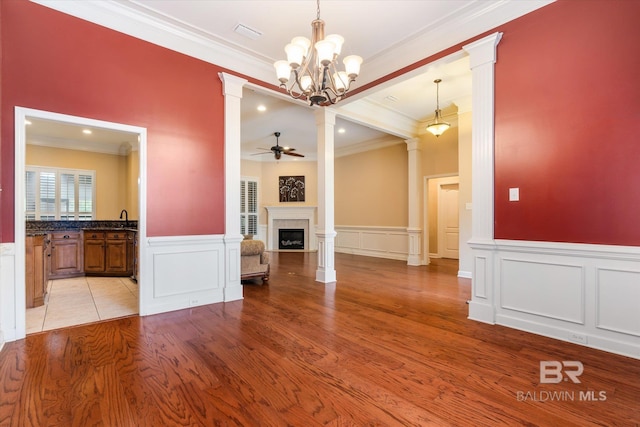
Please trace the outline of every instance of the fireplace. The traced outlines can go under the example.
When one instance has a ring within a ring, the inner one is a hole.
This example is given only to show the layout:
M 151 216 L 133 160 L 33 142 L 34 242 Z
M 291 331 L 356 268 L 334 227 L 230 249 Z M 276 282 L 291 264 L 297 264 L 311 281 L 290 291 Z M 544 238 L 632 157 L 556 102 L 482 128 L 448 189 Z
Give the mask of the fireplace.
M 302 240 L 303 248 L 295 250 L 312 251 L 317 251 L 316 227 L 314 219 L 316 206 L 283 206 L 265 206 L 268 213 L 267 228 L 266 236 L 267 250 L 272 251 L 282 250 L 279 242 L 282 240 L 279 233 L 279 229 L 303 229 L 302 239 L 286 239 L 289 240 Z
M 304 229 L 288 229 L 282 228 L 278 230 L 278 241 L 279 249 L 284 250 L 305 250 L 304 241 Z

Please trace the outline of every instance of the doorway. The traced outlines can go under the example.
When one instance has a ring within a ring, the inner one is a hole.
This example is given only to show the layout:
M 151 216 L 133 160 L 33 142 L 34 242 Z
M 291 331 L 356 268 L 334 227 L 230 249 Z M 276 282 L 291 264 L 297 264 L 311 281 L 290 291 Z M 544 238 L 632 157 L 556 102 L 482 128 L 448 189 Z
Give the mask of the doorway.
M 433 258 L 459 259 L 459 176 L 445 175 L 443 176 L 430 176 L 424 178 L 424 221 L 425 225 L 424 240 L 424 251 L 427 257 L 427 262 Z
M 137 188 L 137 194 L 138 222 L 137 226 L 138 256 L 138 285 L 140 290 L 138 301 L 138 313 L 143 313 L 145 304 L 142 290 L 145 286 L 144 267 L 144 262 L 146 250 L 142 242 L 146 242 L 146 164 L 147 154 L 146 129 L 129 125 L 55 113 L 51 112 L 20 107 L 15 108 L 15 171 L 16 175 L 14 200 L 15 208 L 15 278 L 11 292 L 15 297 L 15 328 L 16 339 L 24 338 L 26 334 L 25 255 L 26 227 L 26 200 L 27 192 L 25 180 L 26 172 L 27 128 L 30 119 L 46 122 L 69 128 L 87 128 L 114 134 L 122 133 L 136 136 L 138 146 L 137 163 L 138 175 L 135 181 Z M 92 150 L 84 146 L 83 150 Z M 100 147 L 95 149 L 100 152 Z M 101 177 L 95 177 L 99 181 Z

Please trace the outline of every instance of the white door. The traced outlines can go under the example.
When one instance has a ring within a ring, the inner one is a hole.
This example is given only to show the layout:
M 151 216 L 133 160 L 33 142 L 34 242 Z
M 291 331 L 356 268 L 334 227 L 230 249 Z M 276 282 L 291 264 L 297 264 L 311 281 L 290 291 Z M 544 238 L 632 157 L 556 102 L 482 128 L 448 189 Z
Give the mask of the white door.
M 459 211 L 458 207 L 459 187 L 459 183 L 441 183 L 438 188 L 438 243 L 440 256 L 444 258 L 459 259 Z

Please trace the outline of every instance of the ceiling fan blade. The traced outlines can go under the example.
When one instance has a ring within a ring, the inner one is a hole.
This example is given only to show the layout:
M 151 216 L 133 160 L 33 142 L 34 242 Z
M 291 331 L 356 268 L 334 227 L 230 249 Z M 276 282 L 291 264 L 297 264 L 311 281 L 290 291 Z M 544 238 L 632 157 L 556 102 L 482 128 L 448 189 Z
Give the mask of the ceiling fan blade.
M 267 154 L 271 154 L 271 151 L 264 151 L 266 152 L 254 153 L 251 154 L 252 156 L 257 155 Z
M 283 148 L 282 151 L 285 152 L 293 151 L 297 150 L 295 148 L 287 147 L 285 148 Z
M 284 154 L 292 156 L 301 157 L 306 157 L 303 155 L 298 153 L 288 152 L 283 152 L 283 154 Z

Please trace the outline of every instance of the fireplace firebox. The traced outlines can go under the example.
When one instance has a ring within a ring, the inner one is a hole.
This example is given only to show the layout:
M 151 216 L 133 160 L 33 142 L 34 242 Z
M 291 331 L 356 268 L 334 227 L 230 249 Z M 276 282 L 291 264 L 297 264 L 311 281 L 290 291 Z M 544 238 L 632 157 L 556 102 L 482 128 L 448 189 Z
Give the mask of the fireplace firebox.
M 288 250 L 304 250 L 304 229 L 279 229 L 278 232 L 279 249 Z

